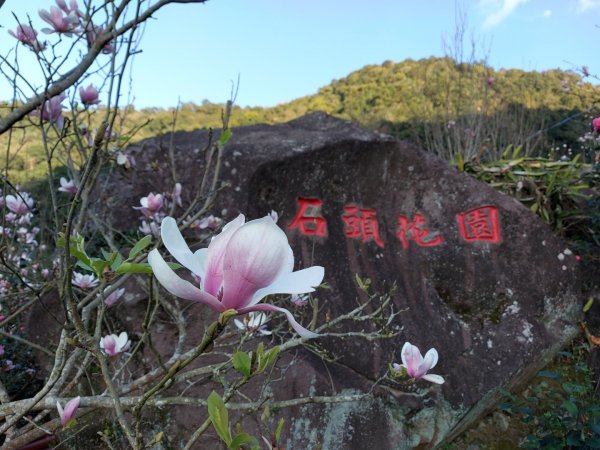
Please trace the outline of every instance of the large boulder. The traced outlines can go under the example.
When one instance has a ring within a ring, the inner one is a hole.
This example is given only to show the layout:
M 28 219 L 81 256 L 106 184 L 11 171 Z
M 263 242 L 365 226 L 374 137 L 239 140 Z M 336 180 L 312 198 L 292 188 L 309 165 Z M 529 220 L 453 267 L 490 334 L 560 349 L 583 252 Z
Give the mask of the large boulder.
M 355 281 L 356 275 L 370 279 L 370 292 L 390 293 L 397 316 L 388 330 L 399 334 L 391 339 L 370 341 L 352 337 L 319 338 L 314 349 L 336 361 L 327 363 L 305 351 L 272 387 L 278 397 L 355 394 L 376 385 L 373 398 L 359 402 L 308 404 L 279 412 L 288 419 L 285 447 L 334 449 L 431 447 L 456 437 L 496 403 L 498 386 L 510 389 L 524 384 L 576 333 L 580 307 L 577 258 L 545 224 L 513 198 L 503 195 L 451 167 L 448 163 L 412 145 L 361 129 L 352 123 L 318 113 L 284 124 L 272 126 L 261 125 L 237 128 L 225 148 L 221 188 L 212 212 L 229 220 L 241 212 L 254 219 L 274 210 L 279 213 L 279 225 L 285 230 L 297 259 L 296 266 L 323 265 L 329 290 L 320 290 L 320 323 L 350 311 L 368 297 Z M 203 169 L 209 132 L 196 130 L 148 140 L 129 149 L 138 161 L 134 172 L 112 174 L 110 184 L 118 195 L 105 199 L 106 215 L 117 229 L 130 226 L 138 214 L 132 209 L 147 192 L 171 191 L 168 145 L 172 145 L 177 176 L 189 199 Z M 400 385 L 386 376 L 391 362 L 400 362 L 400 350 L 406 340 L 426 351 L 435 346 L 440 356 L 435 372 L 447 380 L 440 387 L 419 379 L 414 385 Z M 341 326 L 338 333 L 372 330 L 366 323 L 362 329 Z

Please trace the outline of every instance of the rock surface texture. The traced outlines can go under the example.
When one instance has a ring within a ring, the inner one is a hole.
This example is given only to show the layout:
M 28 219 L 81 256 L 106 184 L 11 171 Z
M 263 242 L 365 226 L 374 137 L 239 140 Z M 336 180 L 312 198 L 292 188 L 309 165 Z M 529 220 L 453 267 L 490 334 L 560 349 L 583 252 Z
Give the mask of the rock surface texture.
M 296 256 L 296 268 L 322 264 L 329 289 L 319 289 L 319 323 L 345 313 L 365 301 L 366 295 L 355 283 L 355 276 L 371 279 L 371 292 L 391 293 L 397 317 L 391 330 L 400 333 L 392 339 L 377 341 L 330 337 L 314 341 L 319 351 L 336 359 L 328 364 L 302 350 L 281 381 L 273 382 L 273 393 L 280 399 L 312 395 L 353 394 L 368 389 L 379 379 L 372 399 L 352 403 L 308 404 L 278 411 L 277 417 L 286 417 L 284 448 L 362 449 L 381 448 L 431 448 L 460 434 L 498 401 L 497 387 L 512 388 L 527 382 L 575 333 L 580 309 L 577 259 L 543 222 L 516 201 L 463 174 L 436 157 L 409 144 L 361 129 L 352 123 L 316 113 L 282 125 L 235 128 L 224 153 L 222 181 L 230 186 L 219 191 L 213 212 L 228 221 L 242 211 L 250 218 L 262 217 L 273 209 L 279 213 L 279 224 L 286 232 Z M 138 164 L 134 172 L 111 175 L 120 198 L 108 199 L 107 212 L 117 230 L 136 221 L 137 213 L 131 207 L 144 195 L 172 189 L 166 147 L 172 142 L 178 179 L 188 197 L 202 170 L 208 132 L 182 132 L 140 143 L 130 149 Z M 421 380 L 403 387 L 385 377 L 391 362 L 400 362 L 400 349 L 407 340 L 424 351 L 435 346 L 440 360 L 433 372 L 446 378 L 442 386 Z M 347 327 L 339 332 L 361 331 Z

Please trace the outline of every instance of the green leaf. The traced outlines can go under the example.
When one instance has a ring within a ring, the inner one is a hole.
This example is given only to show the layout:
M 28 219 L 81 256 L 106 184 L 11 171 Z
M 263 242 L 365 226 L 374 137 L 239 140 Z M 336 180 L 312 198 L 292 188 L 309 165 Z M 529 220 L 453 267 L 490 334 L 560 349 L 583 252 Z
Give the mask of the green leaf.
M 147 263 L 134 263 L 124 262 L 117 268 L 116 268 L 115 272 L 120 274 L 125 273 L 146 273 L 150 274 L 153 273 L 151 266 Z M 182 267 L 180 264 L 174 263 L 167 263 L 172 270 L 176 270 Z
M 224 403 L 220 396 L 214 391 L 212 391 L 207 400 L 209 417 L 219 437 L 225 442 L 228 447 L 232 443 L 231 433 L 229 427 L 228 416 L 228 412 Z
M 230 139 L 232 136 L 232 132 L 228 129 L 226 129 L 221 135 L 219 139 L 218 143 L 220 146 L 224 146 Z
M 583 308 L 583 312 L 588 312 L 591 308 L 592 307 L 594 302 L 594 298 L 590 296 L 588 300 Z
M 233 356 L 233 362 L 234 368 L 240 372 L 246 377 L 250 377 L 251 373 L 251 359 L 248 353 L 239 351 L 236 351 Z
M 274 362 L 277 357 L 279 353 L 279 347 L 275 347 L 271 349 L 266 353 L 258 354 L 258 368 L 256 372 L 261 373 L 270 365 Z
M 127 259 L 129 260 L 134 258 L 136 256 L 148 246 L 150 245 L 152 240 L 152 236 L 151 235 L 147 235 L 138 241 L 130 251 Z
M 275 432 L 275 442 L 279 444 L 283 427 L 285 422 L 283 418 L 279 421 L 277 428 Z
M 246 433 L 238 433 L 235 437 L 231 442 L 228 447 L 229 449 L 237 450 L 241 445 L 246 444 L 250 444 L 252 448 L 260 448 L 259 444 L 256 438 Z
M 575 403 L 569 400 L 565 400 L 562 404 L 562 407 L 568 411 L 571 416 L 576 417 L 578 413 L 578 409 Z
M 123 258 L 122 257 L 118 252 L 114 260 L 111 265 L 111 270 L 116 271 L 120 266 L 123 262 Z

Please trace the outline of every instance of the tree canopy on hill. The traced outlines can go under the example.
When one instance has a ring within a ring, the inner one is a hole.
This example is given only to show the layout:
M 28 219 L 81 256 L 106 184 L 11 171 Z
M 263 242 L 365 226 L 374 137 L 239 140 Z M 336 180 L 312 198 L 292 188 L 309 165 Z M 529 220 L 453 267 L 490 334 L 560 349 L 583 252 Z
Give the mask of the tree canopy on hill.
M 498 155 L 509 145 L 523 145 L 527 153 L 547 152 L 551 146 L 564 145 L 577 148 L 578 139 L 588 130 L 595 103 L 600 97 L 600 88 L 584 81 L 576 72 L 557 70 L 539 72 L 510 69 L 495 70 L 482 63 L 468 64 L 455 62 L 451 57 L 409 60 L 398 63 L 387 61 L 380 65 L 369 65 L 323 87 L 315 94 L 272 107 L 234 107 L 231 119 L 231 126 L 285 122 L 317 110 L 355 121 L 364 126 L 413 140 L 444 157 L 451 158 L 458 153 L 467 158 L 492 158 Z M 128 107 L 121 111 L 121 145 L 176 130 L 220 127 L 223 105 L 205 101 L 201 104 L 183 103 L 177 108 L 148 108 L 140 110 Z M 11 163 L 12 172 L 28 171 L 28 177 L 35 176 L 43 156 L 41 139 L 24 124 L 11 138 L 20 144 L 20 151 L 13 156 Z M 9 105 L 3 104 L 0 111 L 5 110 Z M 7 139 L 6 135 L 0 137 L 0 141 Z

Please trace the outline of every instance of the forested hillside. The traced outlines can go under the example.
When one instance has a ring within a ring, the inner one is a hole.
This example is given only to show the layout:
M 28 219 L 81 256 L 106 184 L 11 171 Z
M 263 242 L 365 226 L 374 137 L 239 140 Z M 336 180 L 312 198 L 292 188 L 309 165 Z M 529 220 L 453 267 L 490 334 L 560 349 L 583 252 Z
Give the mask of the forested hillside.
M 466 158 L 494 159 L 509 145 L 522 145 L 527 153 L 547 154 L 552 150 L 577 152 L 586 149 L 584 137 L 600 95 L 600 88 L 589 83 L 577 73 L 558 70 L 542 72 L 528 72 L 520 70 L 494 70 L 482 64 L 459 64 L 450 58 L 432 58 L 415 61 L 410 59 L 399 63 L 387 61 L 380 65 L 367 66 L 321 88 L 317 93 L 269 108 L 258 107 L 234 108 L 230 125 L 235 126 L 262 123 L 276 123 L 288 121 L 312 111 L 321 110 L 333 115 L 354 120 L 365 126 L 417 141 L 425 147 L 448 159 L 459 153 Z M 114 142 L 117 147 L 172 130 L 187 130 L 220 126 L 222 105 L 205 101 L 200 105 L 185 102 L 176 109 L 151 108 L 139 110 L 129 107 L 123 109 L 114 131 L 121 137 Z M 28 170 L 28 176 L 40 175 L 44 172 L 42 142 L 34 128 L 24 124 L 11 135 L 13 152 L 9 164 L 13 176 Z M 7 134 L 0 137 L 4 149 L 7 145 Z M 102 107 L 95 116 L 102 118 Z

